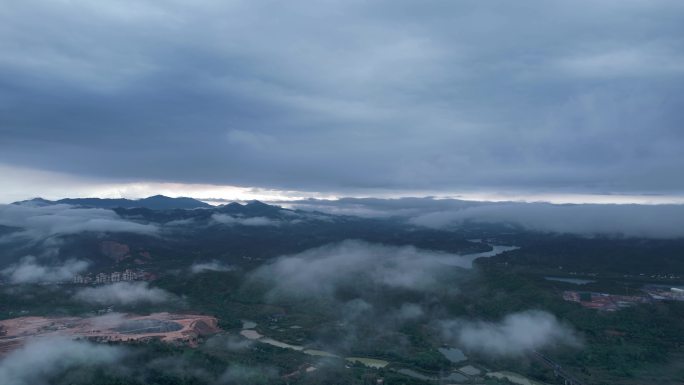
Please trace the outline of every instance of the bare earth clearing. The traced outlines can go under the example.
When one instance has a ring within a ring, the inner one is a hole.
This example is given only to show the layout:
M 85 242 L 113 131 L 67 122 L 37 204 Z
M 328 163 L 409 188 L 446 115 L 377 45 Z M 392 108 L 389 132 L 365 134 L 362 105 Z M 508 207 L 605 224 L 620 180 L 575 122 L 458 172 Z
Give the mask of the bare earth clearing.
M 25 342 L 32 338 L 60 337 L 75 338 L 83 338 L 101 341 L 138 341 L 150 339 L 157 339 L 171 343 L 186 344 L 196 347 L 197 337 L 213 334 L 220 331 L 215 317 L 200 315 L 161 313 L 156 313 L 146 316 L 139 316 L 113 313 L 103 316 L 83 318 L 79 317 L 61 317 L 57 318 L 35 317 L 22 317 L 0 321 L 0 355 L 4 354 L 22 346 Z

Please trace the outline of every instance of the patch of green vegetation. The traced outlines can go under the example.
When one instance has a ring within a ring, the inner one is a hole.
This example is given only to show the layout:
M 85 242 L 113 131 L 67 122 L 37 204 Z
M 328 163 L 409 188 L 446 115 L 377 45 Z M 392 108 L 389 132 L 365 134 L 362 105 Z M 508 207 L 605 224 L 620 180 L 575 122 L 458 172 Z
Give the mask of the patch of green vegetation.
M 349 364 L 339 359 L 319 359 L 299 352 L 257 343 L 237 352 L 205 345 L 198 349 L 175 347 L 157 343 L 132 345 L 138 359 L 128 363 L 144 382 L 123 377 L 118 373 L 95 367 L 66 373 L 54 383 L 133 384 L 198 384 L 211 383 L 206 378 L 177 376 L 157 371 L 147 364 L 157 358 L 182 358 L 215 379 L 231 366 L 260 367 L 266 365 L 275 371 L 276 376 L 249 379 L 255 383 L 285 383 L 281 376 L 298 371 L 303 365 L 314 363 L 319 370 L 291 376 L 286 382 L 293 384 L 347 383 L 365 384 L 383 377 L 387 383 L 417 384 L 422 382 L 393 372 L 393 368 L 406 368 L 432 373 L 456 368 L 436 350 L 445 342 L 429 323 L 438 319 L 463 318 L 497 321 L 511 313 L 533 309 L 548 311 L 577 330 L 583 340 L 582 348 L 550 350 L 544 352 L 575 376 L 593 384 L 624 384 L 657 383 L 666 385 L 681 383 L 684 377 L 684 368 L 679 363 L 684 355 L 684 302 L 664 302 L 636 306 L 616 312 L 600 312 L 561 300 L 561 291 L 578 287 L 567 283 L 546 281 L 533 270 L 521 266 L 503 266 L 482 261 L 476 271 L 467 273 L 457 268 L 443 269 L 438 278 L 444 288 L 427 292 L 387 287 L 362 280 L 341 288 L 331 297 L 279 298 L 266 296 L 270 288 L 259 283 L 245 282 L 245 270 L 192 274 L 167 274 L 151 284 L 175 294 L 182 301 L 157 305 L 119 306 L 113 310 L 145 314 L 156 311 L 184 311 L 215 315 L 224 330 L 236 336 L 244 319 L 256 321 L 258 332 L 283 342 L 331 351 L 342 356 L 361 356 L 382 359 L 392 362 L 387 369 L 377 370 Z M 26 315 L 83 315 L 99 310 L 97 306 L 80 303 L 72 299 L 77 286 L 70 285 L 50 286 L 4 286 L 0 292 L 0 318 L 10 318 Z M 531 357 L 500 359 L 466 351 L 470 363 L 494 370 L 511 370 L 541 382 L 554 383 L 553 372 Z M 623 280 L 604 279 L 581 287 L 588 290 L 621 291 L 638 289 L 638 284 Z M 425 313 L 424 317 L 395 324 L 390 314 L 406 303 L 419 305 Z M 342 305 L 361 299 L 374 309 L 372 314 L 351 319 Z M 492 385 L 499 380 L 487 379 Z

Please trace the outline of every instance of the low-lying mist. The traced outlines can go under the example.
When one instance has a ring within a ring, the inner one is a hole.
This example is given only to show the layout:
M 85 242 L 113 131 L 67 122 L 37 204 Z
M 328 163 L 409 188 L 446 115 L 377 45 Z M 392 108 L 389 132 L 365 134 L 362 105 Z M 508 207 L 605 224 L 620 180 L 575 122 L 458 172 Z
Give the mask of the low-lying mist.
M 264 283 L 270 286 L 267 297 L 333 297 L 340 289 L 363 286 L 369 288 L 376 287 L 424 291 L 440 288 L 439 276 L 447 269 L 454 268 L 469 269 L 472 265 L 470 260 L 459 255 L 420 249 L 410 246 L 390 246 L 354 240 L 341 242 L 311 249 L 298 254 L 283 256 L 256 269 L 250 276 L 251 281 Z

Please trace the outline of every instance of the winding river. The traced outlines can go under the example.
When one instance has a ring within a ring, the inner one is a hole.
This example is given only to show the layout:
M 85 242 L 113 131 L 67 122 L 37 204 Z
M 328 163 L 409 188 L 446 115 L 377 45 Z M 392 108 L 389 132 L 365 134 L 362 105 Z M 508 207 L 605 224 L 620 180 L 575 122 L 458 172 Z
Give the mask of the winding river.
M 240 334 L 245 338 L 285 349 L 295 350 L 312 356 L 342 358 L 351 363 L 360 363 L 368 367 L 375 368 L 383 368 L 390 364 L 385 360 L 363 357 L 341 357 L 333 353 L 314 349 L 308 349 L 304 346 L 286 343 L 263 335 L 256 331 L 257 323 L 249 320 L 243 320 L 243 325 Z M 514 246 L 490 245 L 494 248 L 491 251 L 459 255 L 455 256 L 446 254 L 440 259 L 440 262 L 450 266 L 457 266 L 470 268 L 475 259 L 491 257 L 507 251 L 518 249 L 520 247 Z M 461 360 L 460 356 L 454 361 L 453 352 L 442 349 L 439 351 L 454 363 Z M 461 359 L 467 359 L 464 355 Z M 403 373 L 410 376 L 413 374 Z M 459 352 L 461 351 L 457 349 L 453 349 Z M 413 372 L 407 369 L 408 372 Z
M 272 338 L 263 336 L 255 330 L 257 325 L 254 321 L 243 320 L 243 327 L 240 333 L 245 338 L 274 346 L 285 349 L 300 351 L 305 354 L 313 356 L 323 357 L 342 358 L 351 363 L 359 363 L 372 368 L 382 368 L 388 365 L 388 361 L 378 359 L 362 357 L 341 357 L 333 353 L 314 349 L 308 349 L 300 345 L 295 345 L 276 340 Z

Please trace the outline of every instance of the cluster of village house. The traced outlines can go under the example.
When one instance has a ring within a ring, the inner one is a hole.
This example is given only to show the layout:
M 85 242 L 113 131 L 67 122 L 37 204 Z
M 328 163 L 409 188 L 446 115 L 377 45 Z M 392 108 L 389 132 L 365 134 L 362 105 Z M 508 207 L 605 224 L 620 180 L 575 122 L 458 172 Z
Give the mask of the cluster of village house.
M 102 283 L 108 283 L 126 281 L 144 280 L 148 277 L 145 272 L 129 269 L 122 271 L 115 271 L 111 273 L 99 273 L 95 275 L 91 274 L 82 275 L 78 274 L 73 278 L 72 282 L 77 284 Z

